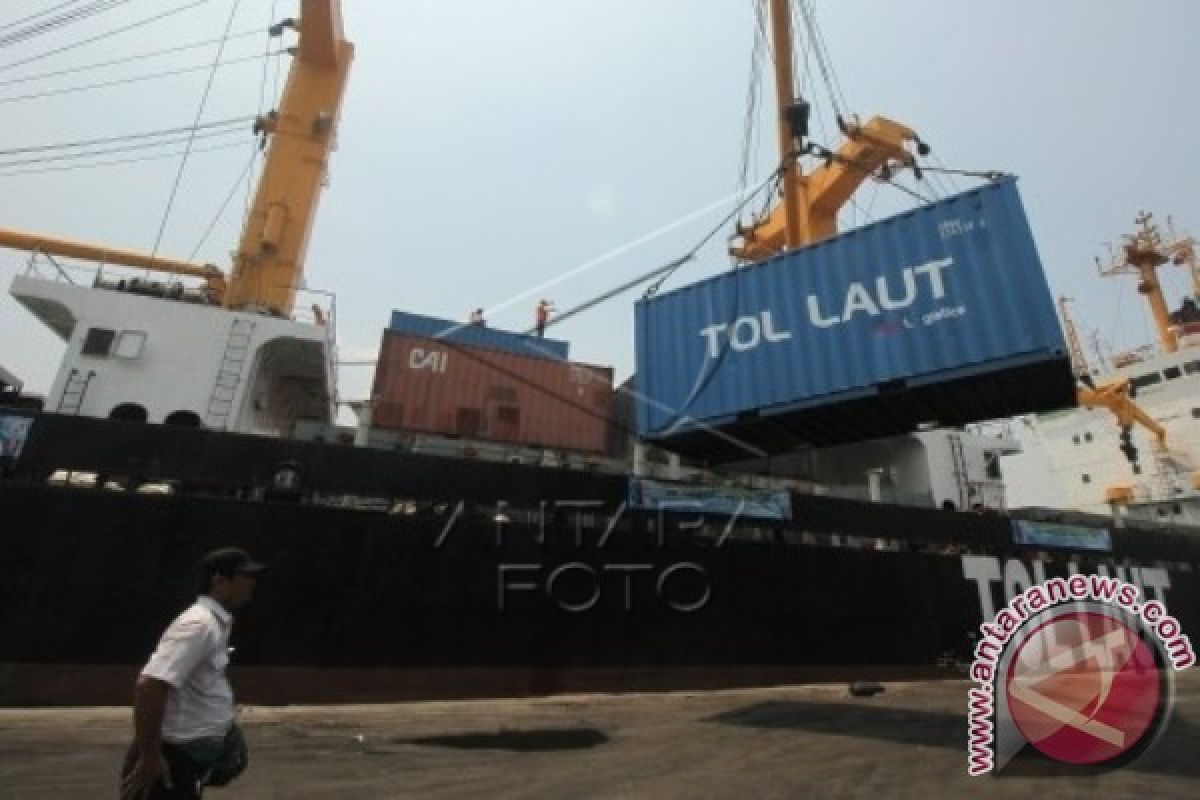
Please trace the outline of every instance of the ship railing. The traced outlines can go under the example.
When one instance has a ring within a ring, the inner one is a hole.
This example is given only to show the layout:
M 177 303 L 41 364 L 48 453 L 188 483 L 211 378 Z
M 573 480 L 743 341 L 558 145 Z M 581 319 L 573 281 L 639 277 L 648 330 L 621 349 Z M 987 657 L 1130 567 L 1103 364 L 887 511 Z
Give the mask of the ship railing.
M 291 317 L 292 321 L 322 328 L 326 342 L 326 373 L 327 384 L 331 389 L 331 399 L 335 409 L 341 400 L 338 393 L 337 316 L 336 295 L 333 291 L 309 288 L 297 288 L 297 300 Z
M 79 273 L 86 276 L 86 281 L 90 282 L 95 280 L 95 276 L 102 271 L 102 266 L 91 266 L 61 261 L 46 253 L 39 251 L 34 251 L 29 254 L 23 274 L 28 277 L 67 283 L 73 285 L 77 285 L 81 282 L 72 278 L 71 273 Z

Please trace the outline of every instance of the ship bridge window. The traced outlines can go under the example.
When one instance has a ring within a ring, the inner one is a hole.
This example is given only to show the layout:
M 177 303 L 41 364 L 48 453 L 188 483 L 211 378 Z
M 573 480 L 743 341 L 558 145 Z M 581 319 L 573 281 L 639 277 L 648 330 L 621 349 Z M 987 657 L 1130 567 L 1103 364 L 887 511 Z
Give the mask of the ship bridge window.
M 1093 436 L 1091 432 L 1086 432 L 1084 435 L 1084 440 L 1087 442 L 1092 442 L 1093 440 Z
M 1191 413 L 1193 418 L 1200 419 L 1200 408 L 1193 407 Z
M 1083 484 L 1089 484 L 1091 481 L 1091 476 L 1085 473 L 1081 476 Z
M 1162 383 L 1162 375 L 1156 372 L 1154 373 L 1149 373 L 1134 377 L 1130 382 L 1133 387 L 1138 389 L 1157 384 Z
M 1177 366 L 1164 369 L 1163 375 L 1166 380 L 1172 380 L 1180 378 L 1182 374 L 1181 368 Z
M 81 352 L 83 356 L 104 357 L 109 356 L 116 333 L 113 329 L 91 328 L 86 333 Z
M 1188 375 L 1200 373 L 1200 360 L 1196 360 L 1185 363 L 1183 366 L 1184 373 Z
M 115 343 L 112 349 L 112 356 L 116 358 L 129 359 L 135 359 L 141 356 L 147 337 L 146 333 L 141 331 L 122 331 L 116 336 Z

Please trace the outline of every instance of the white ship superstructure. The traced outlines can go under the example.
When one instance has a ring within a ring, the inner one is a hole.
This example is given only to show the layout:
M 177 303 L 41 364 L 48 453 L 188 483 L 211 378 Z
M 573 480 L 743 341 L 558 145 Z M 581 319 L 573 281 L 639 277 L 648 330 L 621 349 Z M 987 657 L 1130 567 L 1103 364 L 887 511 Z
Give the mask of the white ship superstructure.
M 1200 523 L 1200 381 L 1200 272 L 1193 240 L 1170 233 L 1164 238 L 1146 213 L 1138 216 L 1139 231 L 1126 238 L 1125 246 L 1109 265 L 1099 264 L 1102 274 L 1130 273 L 1138 276 L 1137 291 L 1146 297 L 1159 332 L 1159 343 L 1117 355 L 1094 369 L 1087 364 L 1063 300 L 1063 320 L 1083 389 L 1125 386 L 1126 412 L 1140 411 L 1142 418 L 1120 418 L 1111 408 L 1082 405 L 1077 408 L 1027 418 L 1029 432 L 1045 452 L 1063 493 L 1062 505 L 1069 509 L 1151 520 L 1158 523 Z M 1177 310 L 1169 313 L 1156 271 L 1167 264 L 1191 268 L 1193 296 L 1183 298 Z

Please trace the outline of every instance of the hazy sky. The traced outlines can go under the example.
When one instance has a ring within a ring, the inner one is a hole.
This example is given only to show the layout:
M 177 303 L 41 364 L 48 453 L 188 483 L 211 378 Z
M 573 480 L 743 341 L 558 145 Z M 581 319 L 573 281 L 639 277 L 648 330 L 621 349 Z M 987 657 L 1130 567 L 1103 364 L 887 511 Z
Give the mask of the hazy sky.
M 347 32 L 359 48 L 332 168 L 307 261 L 307 285 L 336 293 L 344 357 L 371 357 L 392 308 L 461 319 L 474 306 L 492 307 L 736 191 L 754 24 L 752 0 L 343 0 Z M 1077 322 L 1119 346 L 1141 342 L 1151 330 L 1131 279 L 1096 279 L 1093 261 L 1143 207 L 1200 233 L 1200 169 L 1191 154 L 1200 126 L 1195 86 L 1200 4 L 1190 0 L 1006 0 L 1002 2 L 819 0 L 816 11 L 838 76 L 853 112 L 892 116 L 919 131 L 947 167 L 1016 172 L 1052 288 L 1077 298 Z M 233 0 L 209 0 L 151 26 L 26 64 L 15 62 L 198 0 L 134 0 L 95 18 L 19 44 L 2 44 L 12 21 L 56 5 L 60 0 L 6 0 L 0 7 L 0 150 L 190 125 L 207 77 L 205 72 L 36 99 L 17 96 L 209 63 L 216 46 L 48 79 L 5 82 L 220 36 Z M 139 250 L 153 246 L 178 159 L 98 169 L 13 176 L 13 171 L 54 166 L 0 155 L 0 226 L 61 234 Z M 194 155 L 159 251 L 188 257 L 245 163 L 251 147 L 248 131 L 244 148 Z M 721 208 L 544 293 L 566 308 L 690 248 L 725 213 Z M 620 379 L 633 370 L 632 293 L 558 328 L 579 360 L 614 366 Z M 63 348 L 5 293 L 0 302 L 0 362 L 40 392 L 48 388 Z M 220 70 L 204 117 L 212 121 L 258 111 L 263 63 L 252 61 Z M 197 257 L 227 267 L 241 221 L 242 192 Z M 241 0 L 234 31 L 264 28 L 270 18 L 295 14 L 296 0 Z M 751 173 L 765 176 L 775 164 L 769 83 L 764 83 L 760 146 Z M 913 203 L 894 189 L 865 187 L 860 198 L 875 218 Z M 722 235 L 671 286 L 727 268 Z M 535 295 L 489 316 L 493 326 L 529 327 Z M 252 36 L 229 43 L 226 60 L 263 53 L 265 37 Z M 344 370 L 342 396 L 364 397 L 370 370 Z M 24 269 L 26 254 L 0 250 L 0 282 Z M 829 112 L 825 88 L 814 71 L 810 95 Z M 1188 284 L 1180 271 L 1165 282 L 1174 297 Z

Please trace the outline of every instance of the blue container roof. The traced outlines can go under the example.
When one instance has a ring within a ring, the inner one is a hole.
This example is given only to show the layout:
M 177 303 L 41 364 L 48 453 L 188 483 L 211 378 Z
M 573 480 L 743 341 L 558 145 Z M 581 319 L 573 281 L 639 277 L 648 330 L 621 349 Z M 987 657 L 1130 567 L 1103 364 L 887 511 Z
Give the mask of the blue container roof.
M 1037 251 L 1013 179 L 1005 179 L 750 266 L 739 268 L 637 303 L 638 433 L 662 440 L 708 425 L 740 430 L 749 417 L 770 418 L 782 443 L 791 418 L 825 406 L 854 407 L 859 418 L 839 430 L 803 430 L 804 440 L 852 441 L 859 434 L 886 435 L 910 430 L 918 422 L 936 420 L 953 424 L 1050 408 L 1074 399 L 1069 373 L 1060 381 L 1065 346 Z M 946 402 L 922 389 L 942 386 Z M 900 397 L 912 407 L 899 412 Z
M 546 338 L 488 327 L 393 310 L 388 330 L 396 333 L 434 339 L 442 339 L 465 345 L 506 352 L 529 357 L 553 360 L 567 360 L 569 356 L 569 345 L 568 341 Z

